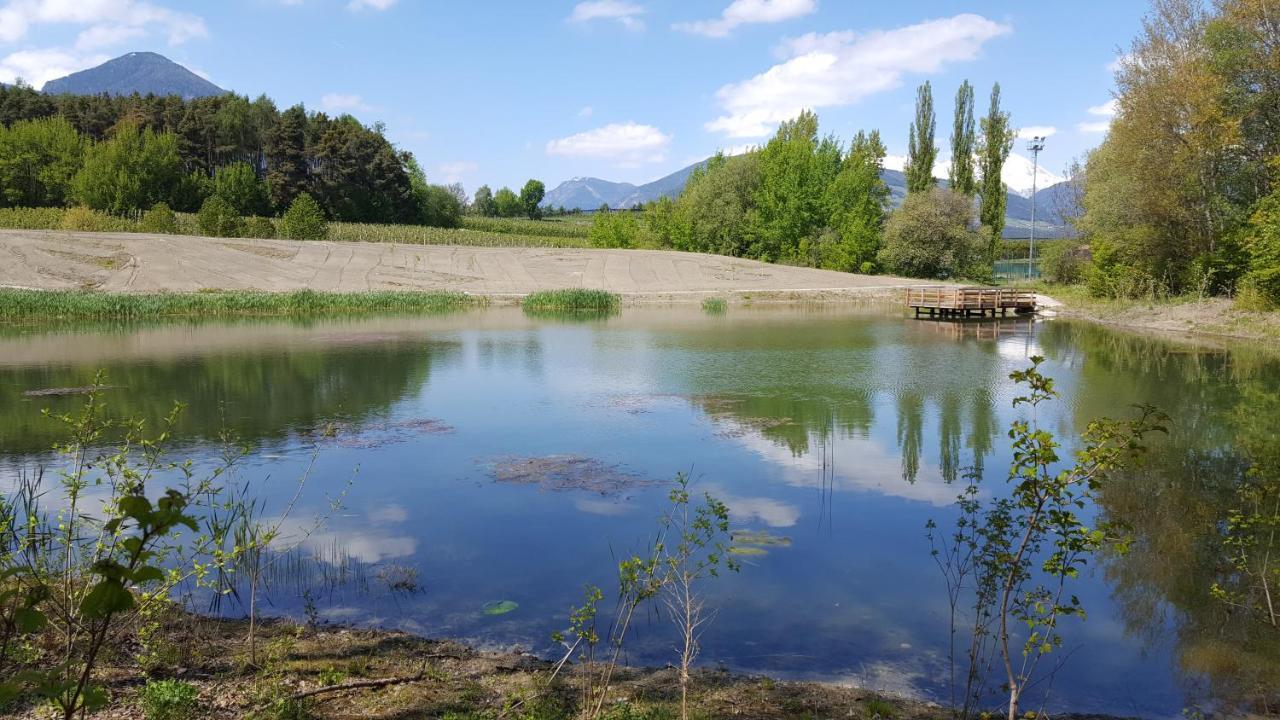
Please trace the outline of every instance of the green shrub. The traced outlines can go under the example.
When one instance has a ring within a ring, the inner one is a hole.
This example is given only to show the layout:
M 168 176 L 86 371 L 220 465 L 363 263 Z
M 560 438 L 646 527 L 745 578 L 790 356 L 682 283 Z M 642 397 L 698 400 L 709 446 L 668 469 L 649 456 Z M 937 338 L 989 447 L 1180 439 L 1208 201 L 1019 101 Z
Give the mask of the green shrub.
M 701 306 L 703 311 L 708 314 L 723 314 L 727 311 L 728 305 L 726 300 L 723 298 L 712 297 L 703 299 Z
M 1039 267 L 1041 276 L 1046 280 L 1052 283 L 1063 284 L 1075 284 L 1081 282 L 1084 278 L 1086 264 L 1084 255 L 1080 250 L 1075 241 L 1067 240 L 1046 243 L 1040 251 L 1040 258 Z
M 1248 277 L 1238 286 L 1233 305 L 1240 310 L 1252 312 L 1266 312 L 1276 309 L 1277 304 L 1269 294 L 1260 289 L 1254 277 Z M 1276 278 L 1279 285 L 1280 278 Z
M 860 264 L 859 271 L 862 274 L 877 274 L 877 268 L 874 262 L 869 261 L 865 261 Z
M 601 210 L 595 214 L 588 235 L 592 246 L 602 248 L 630 248 L 648 244 L 645 237 L 645 229 L 638 215 L 630 211 L 607 211 Z
M 139 225 L 139 231 L 153 233 L 172 234 L 176 233 L 178 225 L 176 215 L 166 203 L 157 203 L 142 216 Z
M 188 683 L 176 680 L 161 680 L 157 681 L 148 681 L 139 694 L 144 716 L 148 720 L 186 720 L 193 716 L 197 701 L 198 692 L 196 687 Z
M 985 264 L 987 275 L 991 271 L 982 254 L 987 242 L 982 234 L 970 230 L 974 207 L 968 197 L 944 189 L 936 188 L 927 193 L 909 194 L 902 206 L 891 215 L 886 227 L 883 245 L 878 255 L 879 264 L 893 273 L 910 277 L 945 279 L 980 274 Z
M 250 238 L 267 239 L 271 239 L 276 237 L 276 228 L 274 222 L 268 218 L 255 216 L 248 219 L 246 226 L 244 237 Z
M 78 206 L 66 210 L 61 219 L 60 226 L 62 230 L 86 232 L 125 232 L 133 229 L 129 221 L 96 211 L 86 207 Z
M 13 229 L 34 230 L 55 230 L 61 228 L 64 212 L 62 208 L 0 208 L 0 227 Z
M 246 228 L 245 221 L 230 203 L 218 195 L 214 195 L 206 200 L 197 214 L 197 222 L 200 233 L 205 236 L 230 238 L 241 237 L 245 234 Z
M 328 225 L 323 212 L 319 205 L 309 194 L 304 192 L 298 195 L 292 202 L 280 221 L 279 230 L 280 236 L 288 239 L 301 240 L 322 240 L 328 237 Z

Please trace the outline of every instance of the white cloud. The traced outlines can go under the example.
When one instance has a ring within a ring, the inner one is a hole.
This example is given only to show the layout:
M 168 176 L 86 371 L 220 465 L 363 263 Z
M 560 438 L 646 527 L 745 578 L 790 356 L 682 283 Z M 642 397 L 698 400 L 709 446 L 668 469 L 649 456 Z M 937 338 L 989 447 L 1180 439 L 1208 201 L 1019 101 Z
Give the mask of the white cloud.
M 117 45 L 127 40 L 143 36 L 146 32 L 142 27 L 110 24 L 92 26 L 78 34 L 75 46 L 77 50 L 86 51 Z
M 1052 126 L 1027 126 L 1029 127 L 1019 128 L 1017 136 L 1019 139 L 1028 140 L 1037 137 L 1042 137 L 1047 138 L 1057 133 L 1057 128 Z
M 904 171 L 908 160 L 906 155 L 887 154 L 882 164 L 883 168 L 891 170 Z M 949 177 L 949 167 L 950 159 L 939 156 L 935 158 L 932 174 L 933 178 L 945 178 Z
M 673 137 L 663 133 L 656 127 L 629 122 L 609 124 L 605 126 L 548 142 L 546 146 L 546 154 L 576 157 L 588 157 L 610 159 L 623 166 L 633 166 L 643 163 L 664 161 Z
M 623 0 L 589 0 L 577 3 L 568 19 L 571 22 L 585 23 L 594 20 L 612 20 L 622 24 L 625 28 L 636 30 L 643 29 L 644 25 L 640 17 L 645 11 L 643 7 L 634 3 Z
M 594 111 L 591 106 L 582 107 L 578 113 L 578 117 L 589 117 L 593 115 Z
M 33 87 L 40 88 L 47 82 L 102 63 L 110 59 L 110 55 L 98 54 L 83 54 L 68 50 L 52 49 L 18 51 L 0 59 L 0 82 L 12 83 L 20 77 Z
M 364 102 L 362 96 L 355 94 L 329 93 L 322 96 L 320 103 L 322 108 L 329 112 L 345 113 L 364 112 L 373 109 Z
M 766 136 L 781 122 L 796 116 L 801 110 L 848 105 L 874 94 L 900 86 L 906 73 L 935 73 L 947 64 L 976 58 L 986 41 L 1011 32 L 1011 27 L 973 14 L 963 14 L 894 29 L 858 34 L 844 32 L 814 35 L 791 41 L 786 48 L 791 58 L 748 80 L 723 86 L 716 94 L 725 114 L 706 124 L 706 129 L 741 138 Z
M 1094 106 L 1087 109 L 1087 113 L 1092 115 L 1104 117 L 1112 117 L 1116 114 L 1117 108 L 1117 100 L 1113 98 L 1102 105 Z
M 207 31 L 204 22 L 199 16 L 186 12 L 178 11 L 137 0 L 10 0 L 0 7 L 0 42 L 15 42 L 24 38 L 32 27 L 44 24 L 90 25 L 103 27 L 86 39 L 91 44 L 115 37 L 119 39 L 131 39 L 154 28 L 165 34 L 170 45 L 178 45 L 194 38 L 207 36 Z
M 734 156 L 741 155 L 759 148 L 757 144 L 747 143 L 745 144 L 727 146 L 719 150 L 726 156 Z
M 746 24 L 776 23 L 809 14 L 816 10 L 816 0 L 733 0 L 717 19 L 676 23 L 672 28 L 683 31 L 713 37 L 725 37 L 737 27 Z
M 436 166 L 435 173 L 443 183 L 448 184 L 460 182 L 466 177 L 478 171 L 479 167 L 476 162 L 464 160 L 444 162 Z
M 352 0 L 348 5 L 348 9 L 352 11 L 359 11 L 367 9 L 378 11 L 384 11 L 396 4 L 397 0 Z
M 1110 127 L 1110 121 L 1099 121 L 1097 122 L 1083 122 L 1078 124 L 1077 128 L 1080 132 L 1087 133 L 1106 133 Z

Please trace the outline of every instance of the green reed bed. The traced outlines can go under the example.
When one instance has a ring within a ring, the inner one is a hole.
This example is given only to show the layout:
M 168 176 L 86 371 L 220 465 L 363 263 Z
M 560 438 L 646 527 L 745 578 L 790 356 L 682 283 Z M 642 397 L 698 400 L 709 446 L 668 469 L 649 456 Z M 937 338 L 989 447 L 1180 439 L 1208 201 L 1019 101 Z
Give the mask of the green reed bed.
M 527 310 L 536 311 L 614 311 L 620 307 L 621 295 L 601 290 L 577 289 L 562 289 L 564 290 L 541 291 L 529 294 L 522 300 L 522 307 Z
M 283 293 L 255 291 L 225 291 L 185 293 L 120 294 L 83 291 L 46 291 L 15 289 L 0 289 L 0 319 L 13 321 L 39 319 L 143 319 L 161 317 L 293 316 L 335 314 L 388 313 L 435 313 L 462 309 L 477 304 L 477 299 L 461 293 L 439 292 L 375 291 L 344 293 L 327 293 L 305 290 Z
M 727 313 L 728 305 L 727 300 L 723 298 L 713 297 L 702 299 L 701 307 L 704 313 L 716 315 Z

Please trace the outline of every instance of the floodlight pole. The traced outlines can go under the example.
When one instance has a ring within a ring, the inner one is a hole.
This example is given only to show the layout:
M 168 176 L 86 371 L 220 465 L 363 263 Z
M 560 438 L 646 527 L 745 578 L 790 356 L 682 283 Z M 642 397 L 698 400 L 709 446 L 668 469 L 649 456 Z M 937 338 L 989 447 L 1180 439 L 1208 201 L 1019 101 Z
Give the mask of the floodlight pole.
M 1028 280 L 1032 280 L 1032 273 L 1034 264 L 1035 250 L 1036 204 L 1036 198 L 1038 174 L 1038 153 L 1045 148 L 1045 136 L 1034 136 L 1028 144 L 1028 149 L 1033 153 L 1033 183 L 1031 201 L 1031 217 L 1029 259 L 1027 273 Z

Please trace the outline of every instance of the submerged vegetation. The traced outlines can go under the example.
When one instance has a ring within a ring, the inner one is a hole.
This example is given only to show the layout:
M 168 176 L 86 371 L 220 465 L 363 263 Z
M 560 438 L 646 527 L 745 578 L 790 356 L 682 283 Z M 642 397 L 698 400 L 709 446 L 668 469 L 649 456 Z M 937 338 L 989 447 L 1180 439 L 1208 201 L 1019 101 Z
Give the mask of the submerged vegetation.
M 0 289 L 0 320 L 21 321 L 56 319 L 99 320 L 126 320 L 168 317 L 271 316 L 293 316 L 401 312 L 426 313 L 451 311 L 473 306 L 478 300 L 465 294 L 445 292 L 377 291 L 342 293 L 329 293 L 306 290 L 278 293 L 254 291 L 223 291 L 188 293 L 121 294 L 84 291 L 47 291 L 16 289 Z

